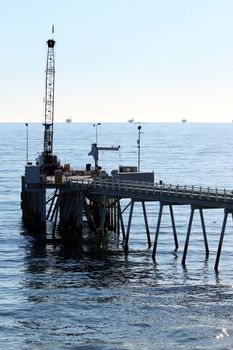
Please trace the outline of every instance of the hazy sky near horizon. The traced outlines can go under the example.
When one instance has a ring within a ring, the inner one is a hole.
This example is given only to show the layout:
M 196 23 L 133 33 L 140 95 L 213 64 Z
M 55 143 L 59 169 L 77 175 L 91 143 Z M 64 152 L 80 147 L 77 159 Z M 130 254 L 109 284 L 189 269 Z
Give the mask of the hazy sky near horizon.
M 51 36 L 51 26 L 55 25 L 56 55 L 55 121 L 60 122 L 70 115 L 74 122 L 123 122 L 130 118 L 143 122 L 179 122 L 183 116 L 191 122 L 231 122 L 233 118 L 233 0 L 65 0 L 36 1 L 22 0 L 0 1 L 1 8 L 0 21 L 1 44 L 0 67 L 0 87 L 1 91 L 0 110 L 0 122 L 43 122 L 43 102 L 45 82 L 45 73 L 46 42 Z

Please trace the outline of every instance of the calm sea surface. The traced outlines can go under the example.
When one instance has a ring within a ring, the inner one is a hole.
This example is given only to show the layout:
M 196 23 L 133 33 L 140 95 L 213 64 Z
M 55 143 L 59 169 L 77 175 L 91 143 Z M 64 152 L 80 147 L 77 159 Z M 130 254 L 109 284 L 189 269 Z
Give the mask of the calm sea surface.
M 120 240 L 113 235 L 105 244 L 102 250 L 90 253 L 88 247 L 80 248 L 48 244 L 44 245 L 32 238 L 22 225 L 20 206 L 20 179 L 26 160 L 26 128 L 24 124 L 0 124 L 0 323 L 0 349 L 34 349 L 125 350 L 138 349 L 142 350 L 183 349 L 233 349 L 233 222 L 229 219 L 227 226 L 220 263 L 219 274 L 214 273 L 214 264 L 223 217 L 223 210 L 205 210 L 204 214 L 209 242 L 210 256 L 206 261 L 199 215 L 195 214 L 188 253 L 186 269 L 182 268 L 181 260 L 190 211 L 189 207 L 174 207 L 180 249 L 175 253 L 170 217 L 165 207 L 158 244 L 157 264 L 152 263 L 151 250 L 147 248 L 146 236 L 141 207 L 136 205 L 131 229 L 128 255 L 123 252 Z M 162 180 L 167 183 L 233 189 L 233 124 L 181 124 L 142 124 L 141 145 L 141 171 L 154 171 L 156 181 Z M 95 129 L 92 124 L 55 124 L 54 151 L 64 163 L 70 163 L 73 169 L 83 169 L 87 163 L 94 163 L 88 153 L 95 140 Z M 100 164 L 109 172 L 121 165 L 137 165 L 137 124 L 103 124 L 98 127 L 98 145 L 103 146 L 121 146 L 120 152 L 100 152 Z M 34 162 L 43 145 L 43 124 L 29 124 L 29 160 Z M 152 240 L 153 240 L 158 216 L 158 203 L 146 203 Z

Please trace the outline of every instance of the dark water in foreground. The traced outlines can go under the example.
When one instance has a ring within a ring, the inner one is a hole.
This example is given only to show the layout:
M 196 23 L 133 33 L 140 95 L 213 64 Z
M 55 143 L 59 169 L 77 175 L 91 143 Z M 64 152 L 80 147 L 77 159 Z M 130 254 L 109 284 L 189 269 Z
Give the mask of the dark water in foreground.
M 117 237 L 113 235 L 105 244 L 102 250 L 93 252 L 87 247 L 69 247 L 40 244 L 25 231 L 21 223 L 20 202 L 20 179 L 26 159 L 26 132 L 24 124 L 1 124 L 0 131 L 1 156 L 0 191 L 0 349 L 81 349 L 85 350 L 142 349 L 233 349 L 233 248 L 232 221 L 228 222 L 218 274 L 214 273 L 214 262 L 223 216 L 222 210 L 205 210 L 205 217 L 211 255 L 206 262 L 199 218 L 195 216 L 185 270 L 181 265 L 182 254 L 190 211 L 188 207 L 174 208 L 180 249 L 175 253 L 170 219 L 166 210 L 162 221 L 156 265 L 151 261 L 151 251 L 147 247 L 141 207 L 136 207 L 129 243 L 129 253 L 125 255 Z M 232 188 L 233 170 L 232 147 L 233 124 L 143 124 L 141 170 L 154 170 L 156 179 L 175 184 L 194 184 L 203 186 Z M 91 124 L 56 124 L 55 129 L 55 151 L 64 163 L 70 163 L 75 168 L 82 168 L 93 159 L 87 156 L 91 143 L 95 141 L 95 130 Z M 119 164 L 137 165 L 137 126 L 128 124 L 102 124 L 98 130 L 99 145 L 104 146 L 121 145 L 121 153 L 102 152 L 100 162 L 107 170 L 116 169 Z M 30 124 L 29 129 L 29 159 L 33 161 L 42 146 L 43 131 L 41 124 Z M 158 204 L 151 203 L 147 205 L 152 241 L 154 236 L 158 213 Z

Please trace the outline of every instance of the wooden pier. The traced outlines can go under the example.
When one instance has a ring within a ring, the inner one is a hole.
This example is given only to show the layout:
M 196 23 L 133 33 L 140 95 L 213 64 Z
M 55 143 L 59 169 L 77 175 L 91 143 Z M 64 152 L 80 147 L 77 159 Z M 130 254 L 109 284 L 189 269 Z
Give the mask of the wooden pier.
M 165 184 L 161 182 L 153 184 L 149 182 L 116 180 L 111 177 L 104 178 L 94 177 L 63 176 L 62 181 L 58 184 L 53 176 L 42 179 L 39 184 L 26 184 L 23 176 L 22 181 L 22 205 L 23 219 L 26 226 L 41 233 L 46 237 L 46 221 L 52 221 L 52 239 L 56 239 L 57 229 L 63 238 L 69 240 L 83 240 L 83 226 L 88 227 L 89 233 L 96 238 L 96 242 L 101 246 L 103 233 L 107 230 L 116 232 L 122 235 L 122 243 L 125 251 L 129 250 L 129 238 L 135 202 L 141 203 L 147 241 L 149 247 L 152 246 L 145 202 L 159 202 L 159 211 L 152 249 L 152 257 L 155 262 L 161 221 L 164 207 L 168 207 L 170 215 L 175 249 L 179 247 L 173 210 L 174 206 L 183 205 L 190 206 L 190 214 L 182 260 L 182 264 L 185 265 L 195 210 L 199 211 L 206 256 L 208 258 L 209 250 L 204 215 L 204 209 L 223 209 L 223 222 L 221 230 L 214 268 L 218 270 L 219 263 L 222 247 L 228 214 L 233 215 L 233 195 L 231 191 L 191 186 L 184 186 Z M 127 225 L 123 222 L 123 214 L 129 206 L 129 213 Z M 121 203 L 124 198 L 130 201 L 124 209 Z M 49 191 L 49 197 L 45 194 Z

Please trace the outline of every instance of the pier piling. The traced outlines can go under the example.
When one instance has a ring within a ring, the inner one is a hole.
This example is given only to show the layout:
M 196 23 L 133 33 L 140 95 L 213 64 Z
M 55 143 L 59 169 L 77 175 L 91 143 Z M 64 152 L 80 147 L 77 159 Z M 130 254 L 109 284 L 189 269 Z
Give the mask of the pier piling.
M 216 258 L 215 265 L 214 267 L 215 271 L 218 271 L 219 262 L 222 249 L 222 246 L 225 233 L 225 230 L 227 222 L 228 214 L 231 213 L 233 214 L 233 212 L 226 209 L 225 208 L 223 222 L 221 232 L 218 248 Z
M 158 240 L 159 236 L 161 223 L 163 211 L 163 207 L 166 206 L 168 206 L 172 225 L 173 236 L 175 245 L 175 250 L 177 250 L 179 245 L 178 244 L 178 240 L 177 235 L 175 222 L 172 204 L 168 203 L 160 202 L 160 206 L 157 223 L 154 241 L 152 254 L 152 258 L 155 262 L 155 257 L 157 249 Z

